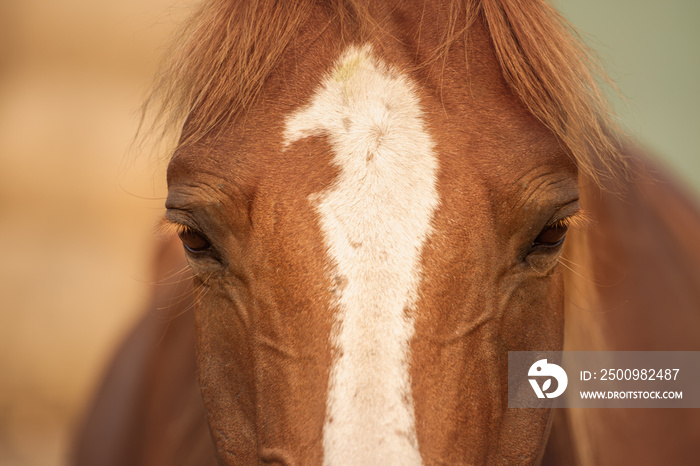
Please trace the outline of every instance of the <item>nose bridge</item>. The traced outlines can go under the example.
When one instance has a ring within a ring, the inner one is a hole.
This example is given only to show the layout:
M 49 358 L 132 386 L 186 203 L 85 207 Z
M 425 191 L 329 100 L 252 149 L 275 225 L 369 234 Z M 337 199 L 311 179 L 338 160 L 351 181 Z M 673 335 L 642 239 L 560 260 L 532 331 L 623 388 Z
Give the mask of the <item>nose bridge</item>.
M 348 48 L 314 94 L 309 104 L 288 117 L 285 124 L 285 142 L 287 146 L 308 135 L 325 135 L 333 152 L 331 163 L 338 168 L 338 176 L 329 188 L 313 195 L 310 200 L 316 212 L 329 264 L 336 282 L 334 309 L 335 332 L 330 336 L 335 355 L 330 372 L 323 440 L 324 457 L 327 464 L 345 463 L 349 457 L 359 464 L 420 464 L 409 372 L 410 359 L 409 344 L 414 332 L 414 308 L 422 275 L 420 262 L 423 245 L 431 231 L 431 220 L 439 202 L 436 186 L 438 164 L 432 140 L 425 126 L 418 96 L 409 79 L 379 60 L 369 46 Z

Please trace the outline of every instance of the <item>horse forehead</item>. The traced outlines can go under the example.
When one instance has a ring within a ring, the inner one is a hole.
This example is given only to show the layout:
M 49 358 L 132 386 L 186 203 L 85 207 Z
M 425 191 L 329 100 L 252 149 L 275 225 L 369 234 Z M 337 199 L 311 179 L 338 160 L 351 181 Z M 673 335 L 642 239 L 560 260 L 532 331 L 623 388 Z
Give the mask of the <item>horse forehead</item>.
M 555 166 L 570 171 L 575 168 L 561 144 L 551 131 L 538 121 L 512 92 L 505 81 L 485 26 L 478 21 L 472 27 L 468 55 L 454 50 L 436 65 L 416 67 L 411 55 L 424 52 L 420 43 L 398 48 L 394 42 L 370 42 L 336 49 L 335 55 L 320 60 L 311 52 L 286 63 L 272 78 L 272 91 L 266 101 L 278 103 L 264 105 L 259 111 L 259 127 L 265 127 L 270 118 L 268 112 L 275 113 L 281 123 L 279 129 L 260 139 L 248 138 L 246 142 L 265 144 L 270 143 L 286 145 L 291 140 L 311 135 L 331 137 L 350 132 L 356 134 L 363 132 L 374 136 L 387 134 L 386 117 L 396 117 L 415 103 L 420 109 L 420 118 L 436 146 L 436 156 L 458 174 L 468 173 L 479 178 L 496 178 L 500 182 L 544 166 Z M 300 108 L 309 108 L 314 101 L 316 115 L 306 111 L 306 127 L 301 130 Z M 323 127 L 309 127 L 310 118 L 323 122 Z M 276 93 L 281 88 L 294 89 L 295 92 Z M 278 163 L 280 159 L 274 158 L 269 163 Z M 394 118 L 394 124 L 405 120 Z M 297 125 L 289 125 L 294 117 Z
M 368 44 L 329 48 L 336 51 L 329 57 L 326 48 L 299 51 L 282 60 L 270 77 L 259 103 L 244 117 L 239 119 L 212 144 L 198 144 L 173 159 L 183 159 L 173 170 L 188 178 L 193 176 L 233 178 L 236 185 L 252 192 L 260 176 L 286 165 L 294 165 L 297 159 L 284 152 L 289 143 L 312 135 L 338 139 L 346 133 L 364 133 L 365 137 L 354 140 L 368 144 L 389 135 L 386 116 L 402 115 L 403 109 L 417 103 L 421 111 L 418 117 L 425 125 L 425 131 L 437 146 L 436 153 L 442 170 L 440 182 L 461 183 L 466 179 L 483 181 L 504 196 L 513 196 L 505 189 L 495 188 L 543 167 L 575 171 L 575 167 L 553 134 L 530 114 L 505 83 L 485 27 L 477 21 L 470 36 L 469 63 L 462 53 L 454 52 L 447 56 L 442 66 L 415 68 L 406 49 L 383 44 L 379 47 Z M 291 174 L 304 168 L 291 166 L 286 171 Z M 411 119 L 393 118 L 392 125 Z M 339 92 L 329 92 L 330 88 L 343 89 Z

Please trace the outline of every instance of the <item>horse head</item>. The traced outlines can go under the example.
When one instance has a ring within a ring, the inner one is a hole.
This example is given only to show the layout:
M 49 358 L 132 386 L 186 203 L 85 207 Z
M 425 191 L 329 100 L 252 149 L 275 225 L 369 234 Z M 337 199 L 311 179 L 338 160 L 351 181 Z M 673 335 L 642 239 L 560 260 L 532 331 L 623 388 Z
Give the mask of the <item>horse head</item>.
M 567 230 L 580 221 L 579 178 L 602 160 L 585 159 L 583 151 L 610 145 L 598 128 L 589 139 L 577 137 L 585 132 L 587 78 L 574 75 L 574 47 L 538 27 L 562 28 L 553 13 L 540 2 L 401 2 L 371 6 L 360 1 L 288 6 L 211 2 L 199 17 L 192 37 L 176 68 L 189 96 L 181 142 L 169 163 L 166 219 L 180 234 L 194 278 L 198 369 L 209 422 L 221 462 L 244 462 L 385 464 L 535 462 L 542 456 L 551 422 L 551 410 L 507 408 L 507 351 L 562 350 L 564 326 L 564 289 L 560 259 Z M 539 42 L 541 55 L 531 53 Z

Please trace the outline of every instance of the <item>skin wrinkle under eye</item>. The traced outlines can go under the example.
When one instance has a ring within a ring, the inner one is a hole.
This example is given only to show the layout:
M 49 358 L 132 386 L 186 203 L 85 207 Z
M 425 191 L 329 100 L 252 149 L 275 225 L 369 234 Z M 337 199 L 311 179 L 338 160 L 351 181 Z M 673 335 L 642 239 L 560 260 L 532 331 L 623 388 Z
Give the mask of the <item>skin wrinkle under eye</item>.
M 315 135 L 327 136 L 333 151 L 332 163 L 339 168 L 339 176 L 328 189 L 310 196 L 309 201 L 317 212 L 331 266 L 331 277 L 341 277 L 333 290 L 335 313 L 334 331 L 330 338 L 337 355 L 331 368 L 323 436 L 324 464 L 421 464 L 409 372 L 410 356 L 409 344 L 414 332 L 413 311 L 422 274 L 420 262 L 423 245 L 431 232 L 431 221 L 440 201 L 436 187 L 438 164 L 433 142 L 424 125 L 418 98 L 410 81 L 372 55 L 371 47 L 349 47 L 315 93 L 310 103 L 286 118 L 285 147 L 302 138 Z

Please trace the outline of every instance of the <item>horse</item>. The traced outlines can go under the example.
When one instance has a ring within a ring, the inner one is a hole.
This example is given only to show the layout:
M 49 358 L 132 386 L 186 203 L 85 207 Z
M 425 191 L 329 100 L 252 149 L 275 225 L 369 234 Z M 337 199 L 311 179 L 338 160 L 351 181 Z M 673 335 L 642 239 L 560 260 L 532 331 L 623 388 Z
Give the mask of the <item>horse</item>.
M 681 464 L 697 460 L 700 420 L 695 410 L 514 409 L 507 406 L 507 356 L 509 351 L 612 350 L 698 350 L 700 345 L 700 215 L 693 201 L 617 130 L 596 80 L 600 70 L 557 12 L 541 0 L 274 1 L 207 0 L 178 37 L 170 63 L 156 81 L 153 101 L 160 127 L 181 132 L 169 163 L 165 226 L 179 237 L 164 244 L 155 274 L 165 280 L 186 263 L 185 279 L 158 287 L 149 306 L 152 310 L 120 348 L 86 419 L 75 455 L 75 464 L 564 464 Z

